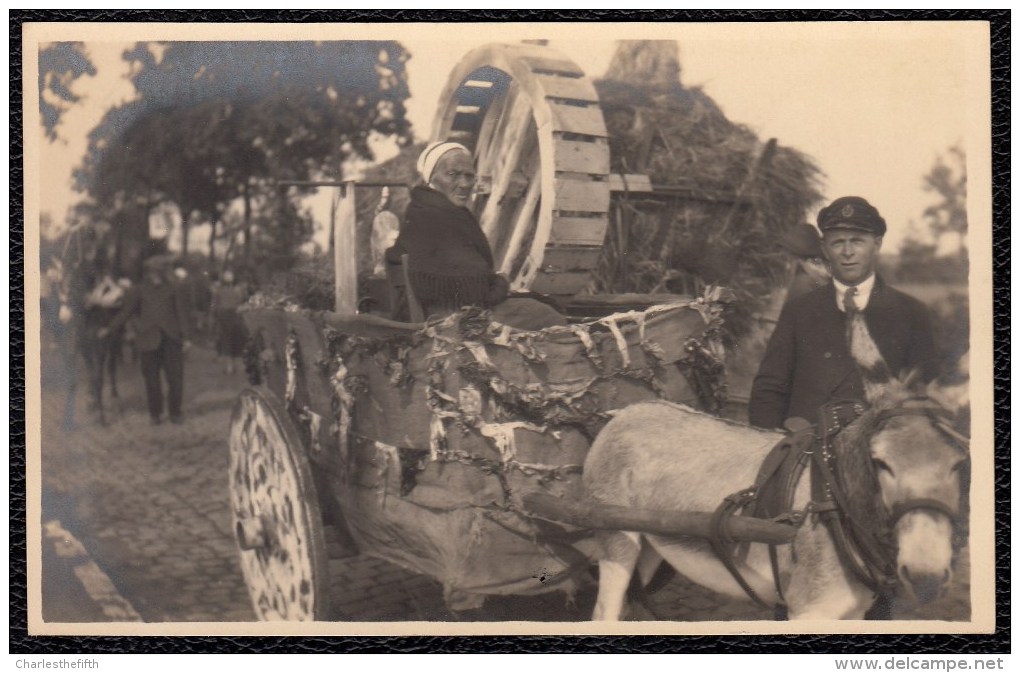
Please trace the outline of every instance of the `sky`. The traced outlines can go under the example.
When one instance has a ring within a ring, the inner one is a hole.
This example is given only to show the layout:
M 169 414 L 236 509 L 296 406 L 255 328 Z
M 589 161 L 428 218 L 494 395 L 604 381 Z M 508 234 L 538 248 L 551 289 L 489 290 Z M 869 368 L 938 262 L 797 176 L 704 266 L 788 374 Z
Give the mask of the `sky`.
M 878 208 L 889 224 L 885 250 L 896 250 L 911 221 L 921 223 L 921 213 L 935 198 L 922 189 L 922 177 L 950 146 L 979 140 L 967 136 L 969 83 L 966 76 L 969 55 L 957 33 L 902 23 L 900 30 L 889 30 L 889 24 L 800 24 L 782 31 L 773 24 L 712 26 L 701 24 L 667 24 L 654 27 L 649 36 L 678 42 L 683 85 L 702 86 L 732 121 L 747 125 L 764 140 L 772 137 L 813 157 L 826 175 L 824 191 L 827 200 L 850 194 L 864 196 Z M 84 97 L 65 114 L 56 143 L 42 142 L 41 204 L 57 221 L 80 196 L 71 190 L 70 174 L 85 151 L 87 133 L 98 123 L 106 109 L 128 99 L 133 92 L 121 54 L 131 43 L 88 40 L 85 45 L 98 71 L 95 77 L 81 77 L 74 89 Z M 391 31 L 412 55 L 407 67 L 411 95 L 406 107 L 419 139 L 427 139 L 446 77 L 463 55 L 477 46 L 504 38 L 535 37 L 503 25 L 503 30 L 460 30 L 453 36 L 404 27 Z M 552 40 L 549 45 L 572 59 L 593 79 L 603 75 L 615 49 L 614 37 L 633 37 L 633 24 L 620 24 L 620 31 L 584 26 L 558 31 L 572 39 Z M 547 25 L 540 25 L 542 38 L 550 32 Z M 389 152 L 382 147 L 380 160 Z

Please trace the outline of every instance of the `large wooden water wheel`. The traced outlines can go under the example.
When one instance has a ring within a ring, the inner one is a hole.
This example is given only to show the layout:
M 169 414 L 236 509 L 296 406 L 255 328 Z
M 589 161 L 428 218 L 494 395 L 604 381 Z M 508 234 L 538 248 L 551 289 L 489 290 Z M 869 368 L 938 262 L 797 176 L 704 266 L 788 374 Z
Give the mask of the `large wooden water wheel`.
M 608 135 L 594 86 L 577 65 L 553 49 L 535 44 L 494 44 L 478 48 L 466 55 L 452 72 L 441 97 L 432 138 L 457 140 L 474 152 L 479 180 L 473 206 L 493 249 L 498 271 L 509 276 L 513 287 L 566 297 L 584 289 L 599 258 L 607 227 L 610 200 Z

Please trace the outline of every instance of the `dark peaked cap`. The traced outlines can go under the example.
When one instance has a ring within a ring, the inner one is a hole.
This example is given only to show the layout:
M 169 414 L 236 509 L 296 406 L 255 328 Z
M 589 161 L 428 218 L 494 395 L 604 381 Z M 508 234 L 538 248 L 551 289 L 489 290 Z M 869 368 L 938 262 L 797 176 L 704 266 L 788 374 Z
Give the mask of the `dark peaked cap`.
M 862 231 L 878 236 L 884 235 L 887 229 L 886 223 L 877 210 L 863 198 L 855 196 L 840 197 L 818 213 L 818 227 L 823 233 L 835 229 L 850 229 Z

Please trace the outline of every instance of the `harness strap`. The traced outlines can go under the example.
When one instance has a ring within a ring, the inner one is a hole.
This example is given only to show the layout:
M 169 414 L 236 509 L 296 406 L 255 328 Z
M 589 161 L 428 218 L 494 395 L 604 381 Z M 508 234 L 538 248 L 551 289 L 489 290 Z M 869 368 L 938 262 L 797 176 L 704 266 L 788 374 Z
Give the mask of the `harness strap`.
M 931 498 L 919 498 L 898 503 L 893 508 L 890 523 L 890 527 L 895 526 L 899 519 L 909 512 L 920 509 L 932 510 L 942 514 L 947 517 L 951 524 L 955 526 L 957 523 L 958 513 L 941 501 Z
M 810 427 L 785 437 L 767 454 L 759 470 L 753 487 L 737 492 L 724 499 L 714 514 L 711 523 L 709 541 L 715 555 L 742 589 L 755 604 L 773 610 L 775 620 L 786 620 L 788 613 L 780 577 L 777 545 L 769 545 L 769 559 L 778 603 L 769 606 L 753 589 L 740 572 L 739 565 L 746 561 L 751 542 L 734 543 L 729 533 L 729 518 L 739 513 L 761 519 L 774 521 L 797 527 L 803 524 L 808 512 L 792 511 L 795 489 L 810 459 L 814 430 Z
M 856 523 L 850 518 L 848 505 L 831 469 L 827 462 L 824 451 L 813 453 L 813 464 L 831 500 L 819 502 L 815 509 L 831 533 L 838 553 L 843 559 L 847 566 L 861 582 L 876 592 L 884 591 L 885 582 L 873 574 L 870 569 L 876 567 L 884 569 L 887 564 L 885 555 L 868 541 L 862 540 L 857 536 L 851 541 L 842 519 L 846 517 L 856 527 Z
M 734 542 L 729 529 L 729 520 L 737 511 L 753 501 L 756 496 L 755 488 L 749 488 L 732 494 L 726 497 L 713 514 L 710 524 L 711 535 L 709 539 L 710 545 L 716 556 L 745 593 L 757 604 L 763 608 L 773 610 L 776 615 L 785 614 L 786 607 L 783 603 L 773 606 L 764 601 L 742 575 L 734 560 L 733 553 Z

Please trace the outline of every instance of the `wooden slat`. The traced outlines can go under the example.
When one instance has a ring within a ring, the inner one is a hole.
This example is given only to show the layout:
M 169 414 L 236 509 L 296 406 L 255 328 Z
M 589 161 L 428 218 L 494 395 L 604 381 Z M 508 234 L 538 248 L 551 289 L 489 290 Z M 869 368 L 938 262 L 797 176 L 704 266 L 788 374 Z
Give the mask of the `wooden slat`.
M 568 180 L 556 180 L 556 189 L 554 205 L 554 209 L 560 211 L 587 212 L 608 212 L 610 197 L 607 183 L 590 181 Z
M 653 192 L 650 176 L 641 174 L 628 174 L 624 175 L 615 173 L 609 176 L 610 192 Z
M 575 271 L 588 271 L 596 266 L 604 249 L 600 246 L 546 246 L 540 269 L 547 273 L 559 273 Z
M 549 107 L 552 114 L 552 127 L 554 132 L 573 133 L 591 136 L 604 137 L 608 136 L 601 109 L 598 105 L 583 107 L 550 102 Z
M 574 295 L 583 290 L 591 280 L 591 272 L 580 272 L 548 273 L 539 271 L 529 288 L 533 291 L 544 294 L 557 295 Z
M 580 100 L 598 103 L 598 95 L 592 83 L 586 78 L 566 77 L 548 74 L 534 74 L 535 78 L 544 91 L 547 97 Z
M 342 314 L 355 314 L 357 305 L 357 238 L 355 194 L 356 190 L 351 182 L 344 187 L 344 195 L 337 209 L 334 234 L 334 272 L 335 312 Z
M 598 217 L 568 217 L 554 216 L 549 242 L 553 244 L 570 245 L 603 245 L 608 227 L 608 215 Z
M 526 148 L 531 147 L 535 138 L 532 108 L 525 96 L 519 95 L 512 101 L 508 101 L 508 109 L 505 120 L 496 130 L 491 141 L 487 164 L 478 163 L 476 169 L 479 173 L 492 176 L 491 196 L 479 218 L 484 232 L 492 243 L 497 235 L 494 227 L 498 226 L 499 212 L 504 204 L 502 202 L 509 185 L 513 171 L 522 163 L 522 156 Z
M 555 156 L 555 170 L 559 171 L 598 174 L 608 174 L 610 165 L 610 156 L 608 144 L 604 142 L 583 142 L 556 138 L 554 146 Z
M 519 59 L 532 70 L 535 70 L 560 74 L 568 76 L 583 77 L 584 73 L 577 65 L 569 61 L 558 59 L 553 59 L 536 56 L 525 55 Z
M 491 101 L 478 132 L 478 137 L 475 150 L 476 158 L 476 169 L 481 173 L 492 164 L 490 153 L 499 149 L 492 147 L 493 141 L 503 129 L 509 113 L 510 106 L 519 94 L 519 85 L 513 81 L 510 86 L 498 96 Z
M 521 247 L 535 227 L 536 210 L 541 194 L 541 161 L 533 160 L 532 175 L 523 181 L 527 188 L 526 196 L 520 206 L 513 224 L 512 234 L 507 245 L 506 251 L 496 263 L 501 273 L 507 273 L 514 277 L 517 270 L 512 267 L 521 250 Z M 508 197 L 512 191 L 508 189 Z

